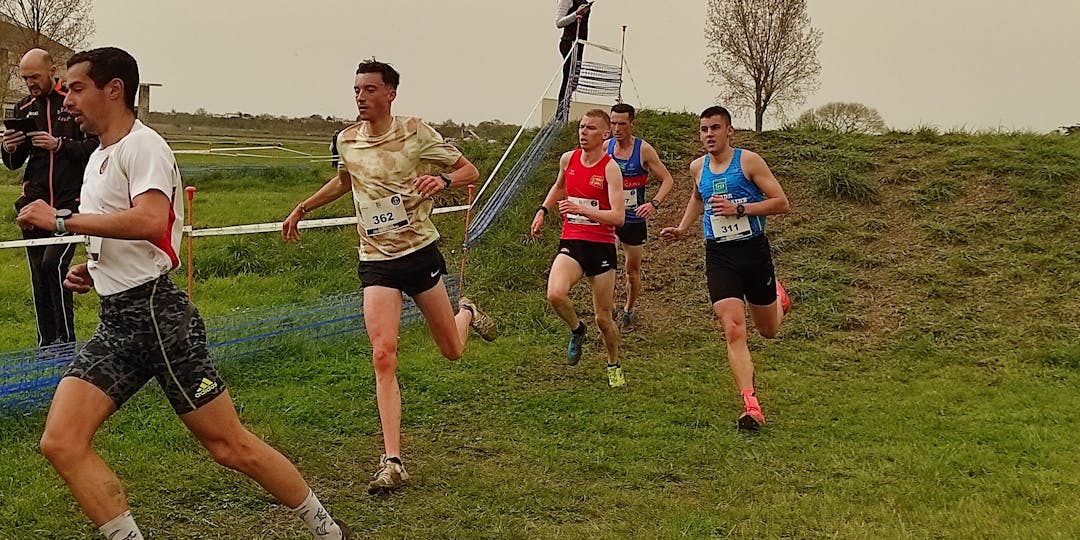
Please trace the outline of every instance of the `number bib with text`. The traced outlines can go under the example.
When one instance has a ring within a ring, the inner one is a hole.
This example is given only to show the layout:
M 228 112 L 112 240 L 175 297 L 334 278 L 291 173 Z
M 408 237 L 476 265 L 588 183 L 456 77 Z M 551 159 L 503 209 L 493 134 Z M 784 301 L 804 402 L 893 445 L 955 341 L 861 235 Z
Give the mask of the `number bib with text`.
M 409 226 L 409 220 L 401 195 L 393 195 L 372 201 L 363 201 L 358 204 L 361 226 L 368 236 L 375 236 L 395 231 Z
M 710 215 L 710 222 L 714 240 L 723 242 L 747 237 L 752 234 L 749 218 L 745 215 L 741 217 L 729 216 Z
M 629 210 L 637 208 L 638 204 L 637 191 L 636 189 L 631 189 L 629 190 L 623 190 L 623 195 L 625 207 Z
M 579 214 L 569 213 L 567 216 L 568 222 L 572 224 L 587 225 L 599 225 L 599 223 L 592 220 L 585 216 Z M 582 198 L 578 197 L 568 197 L 569 201 L 582 206 L 587 206 L 595 209 L 599 209 L 599 201 L 595 199 Z

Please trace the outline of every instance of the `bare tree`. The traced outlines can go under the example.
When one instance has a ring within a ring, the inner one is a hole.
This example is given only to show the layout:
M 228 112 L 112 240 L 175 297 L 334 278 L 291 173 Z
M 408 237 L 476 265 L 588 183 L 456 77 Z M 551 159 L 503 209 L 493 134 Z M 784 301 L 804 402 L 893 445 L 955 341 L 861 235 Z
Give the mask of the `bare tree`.
M 802 103 L 809 93 L 817 89 L 817 77 L 820 73 L 817 51 L 821 43 L 823 33 L 811 26 L 806 0 L 708 0 L 705 38 L 710 52 L 706 60 L 712 82 L 723 88 L 721 98 L 735 109 L 754 110 L 755 130 L 761 132 L 766 111 L 782 113 L 785 105 Z
M 796 128 L 819 129 L 843 133 L 860 133 L 879 134 L 886 131 L 885 122 L 877 110 L 860 103 L 853 103 L 833 102 L 805 112 L 798 118 L 795 124 Z
M 0 0 L 0 17 L 8 19 L 24 31 L 17 43 L 25 49 L 37 47 L 45 49 L 57 56 L 60 52 L 54 44 L 59 44 L 75 50 L 85 45 L 95 28 L 92 18 L 92 0 Z
M 9 96 L 13 80 L 13 73 L 14 67 L 11 63 L 10 58 L 10 53 L 8 49 L 0 45 L 0 116 L 7 117 L 8 113 L 4 106 L 8 101 Z

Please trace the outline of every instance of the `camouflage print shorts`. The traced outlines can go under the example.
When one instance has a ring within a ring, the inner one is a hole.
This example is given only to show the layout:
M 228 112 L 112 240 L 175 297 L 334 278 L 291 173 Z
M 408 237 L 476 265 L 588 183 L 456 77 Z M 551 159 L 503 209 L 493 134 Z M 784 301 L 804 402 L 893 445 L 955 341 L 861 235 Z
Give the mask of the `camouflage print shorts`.
M 187 295 L 165 276 L 122 292 L 101 298 L 99 326 L 90 341 L 79 352 L 64 376 L 76 377 L 95 385 L 113 399 L 118 408 L 139 390 L 151 378 L 156 378 L 177 415 L 192 412 L 224 392 L 225 386 L 209 356 L 203 320 Z

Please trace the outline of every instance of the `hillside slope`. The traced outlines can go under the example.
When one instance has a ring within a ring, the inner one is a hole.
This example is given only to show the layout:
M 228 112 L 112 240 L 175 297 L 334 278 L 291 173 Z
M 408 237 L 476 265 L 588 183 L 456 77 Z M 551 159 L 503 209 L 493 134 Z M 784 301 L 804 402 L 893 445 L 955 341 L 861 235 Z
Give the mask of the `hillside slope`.
M 1064 350 L 1080 336 L 1080 298 L 1072 292 L 1080 283 L 1080 138 L 1023 134 L 944 134 L 925 130 L 879 136 L 839 135 L 822 132 L 737 133 L 736 144 L 764 155 L 792 201 L 791 213 L 769 219 L 768 230 L 779 275 L 794 298 L 796 308 L 785 324 L 784 336 L 834 351 L 840 359 L 859 351 L 908 348 L 961 355 L 972 351 L 998 360 L 1020 357 L 1057 363 L 1063 353 L 1074 366 L 1078 364 L 1077 349 Z M 637 121 L 638 135 L 652 142 L 677 180 L 676 190 L 650 227 L 641 310 L 643 324 L 651 333 L 712 325 L 704 281 L 700 225 L 694 238 L 670 245 L 658 237 L 659 228 L 679 222 L 692 186 L 687 166 L 700 152 L 694 115 L 642 113 Z M 490 265 L 495 283 L 511 282 L 509 290 L 540 291 L 558 232 L 550 219 L 542 247 L 525 247 L 534 264 L 529 269 L 517 253 L 517 263 L 493 262 L 484 250 L 509 253 L 508 246 L 520 245 L 532 210 L 553 178 L 557 155 L 573 145 L 573 132 L 567 131 L 517 207 L 474 257 L 475 265 Z

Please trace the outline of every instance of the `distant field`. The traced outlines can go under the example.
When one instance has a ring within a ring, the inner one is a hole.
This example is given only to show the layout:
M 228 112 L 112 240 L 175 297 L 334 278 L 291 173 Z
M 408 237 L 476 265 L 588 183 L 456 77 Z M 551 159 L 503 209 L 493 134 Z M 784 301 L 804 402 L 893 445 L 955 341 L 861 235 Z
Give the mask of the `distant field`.
M 574 144 L 568 129 L 511 211 L 470 254 L 468 293 L 499 320 L 504 336 L 494 344 L 471 342 L 464 361 L 451 365 L 439 357 L 422 327 L 405 330 L 400 346 L 405 459 L 414 484 L 389 498 L 369 498 L 363 490 L 381 447 L 368 345 L 362 335 L 323 342 L 283 341 L 269 354 L 222 366 L 247 425 L 297 461 L 332 511 L 369 538 L 1072 538 L 1080 536 L 1080 418 L 1080 296 L 1080 142 L 1080 138 L 1042 135 L 940 133 L 932 129 L 870 137 L 812 132 L 738 133 L 738 144 L 764 154 L 794 203 L 792 214 L 768 221 L 778 273 L 796 302 L 779 340 L 752 339 L 762 402 L 771 424 L 755 437 L 735 432 L 738 400 L 706 298 L 699 239 L 669 245 L 654 238 L 660 227 L 677 222 L 690 189 L 686 165 L 698 152 L 694 115 L 643 113 L 638 133 L 654 144 L 680 184 L 650 229 L 641 328 L 623 342 L 628 388 L 612 392 L 603 377 L 600 345 L 593 339 L 578 367 L 564 365 L 565 329 L 544 302 L 544 284 L 558 234 L 551 222 L 541 242 L 525 241 L 527 223 L 554 175 L 557 155 Z M 107 423 L 96 444 L 124 481 L 143 531 L 157 538 L 306 538 L 295 519 L 245 479 L 216 467 L 174 418 L 155 387 L 144 392 Z M 209 316 L 356 289 L 354 231 L 308 231 L 300 245 L 284 246 L 274 234 L 200 240 L 196 249 L 196 303 Z M 36 447 L 44 415 L 0 419 L 0 538 L 97 538 Z M 247 174 L 211 173 L 188 180 L 198 187 L 197 227 L 277 220 L 331 174 L 324 164 L 307 169 L 274 169 Z M 0 341 L 9 350 L 32 342 L 24 258 L 0 251 Z M 455 268 L 462 231 L 461 215 L 439 217 L 448 263 Z M 462 148 L 487 173 L 503 148 L 471 141 Z M 80 296 L 77 315 L 82 338 L 93 330 L 96 299 Z M 0 213 L 0 240 L 16 237 L 10 214 Z M 349 215 L 347 199 L 313 217 Z M 0 176 L 0 201 L 13 198 L 18 188 Z M 588 290 L 574 291 L 584 309 Z

